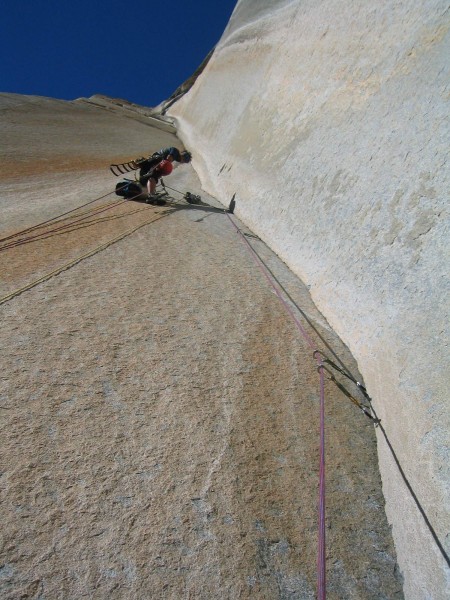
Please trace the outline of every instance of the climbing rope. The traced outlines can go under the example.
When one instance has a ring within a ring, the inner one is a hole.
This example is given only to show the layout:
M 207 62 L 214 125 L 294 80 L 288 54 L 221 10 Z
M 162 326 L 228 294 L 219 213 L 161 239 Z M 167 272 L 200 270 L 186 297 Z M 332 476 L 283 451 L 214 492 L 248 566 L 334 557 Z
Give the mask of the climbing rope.
M 305 311 L 301 309 L 291 296 L 286 288 L 282 284 L 268 265 L 264 262 L 264 267 L 270 276 L 276 283 L 285 296 L 296 309 L 314 332 L 321 342 L 333 356 L 340 365 L 343 370 L 342 373 L 346 373 L 353 381 L 354 379 L 353 375 L 340 358 L 328 343 L 314 324 Z M 251 234 L 245 233 L 240 230 L 241 234 L 248 238 L 260 239 L 258 237 Z M 252 250 L 262 263 L 264 261 L 252 245 Z M 325 356 L 322 352 L 323 357 Z
M 372 416 L 369 410 L 360 402 L 339 382 L 336 379 L 329 369 L 322 364 L 317 368 L 323 372 L 327 372 L 329 376 L 329 380 L 333 382 L 341 391 L 344 395 L 348 397 L 352 403 L 356 405 L 361 411 L 377 425 L 380 423 L 380 420 Z
M 130 235 L 142 227 L 151 223 L 159 219 L 154 219 L 130 229 L 116 237 L 98 246 L 92 250 L 70 261 L 24 286 L 0 298 L 0 305 L 5 303 L 24 292 L 70 268 L 85 259 L 97 253 L 118 241 Z M 15 237 L 28 232 L 35 231 L 47 225 L 52 222 L 57 225 L 61 222 L 67 220 L 67 215 L 96 201 L 102 199 L 116 191 L 116 190 L 88 202 L 76 208 L 21 231 L 6 237 L 2 240 L 11 240 Z M 46 239 L 38 236 L 46 235 L 49 237 L 53 235 L 67 233 L 67 228 L 77 224 L 85 218 L 104 211 L 139 197 L 140 193 L 126 200 L 121 200 L 105 207 L 94 209 L 94 213 L 89 210 L 83 213 L 83 219 L 67 224 L 61 227 L 57 227 L 52 231 L 47 231 L 37 235 L 35 239 Z M 74 228 L 73 230 L 83 227 L 87 227 L 94 223 L 130 215 L 143 210 L 147 210 L 148 207 L 131 212 L 127 215 L 117 215 L 83 223 Z M 22 238 L 0 248 L 0 251 L 33 240 Z M 80 215 L 73 215 L 76 220 Z
M 318 362 L 320 397 L 320 446 L 319 469 L 319 487 L 318 510 L 318 543 L 317 566 L 317 578 L 318 600 L 326 600 L 326 565 L 325 550 L 326 544 L 325 521 L 325 428 L 324 423 L 325 399 L 323 366 L 320 352 L 315 358 Z M 229 213 L 225 213 L 233 226 L 245 244 L 258 267 L 293 320 L 298 329 L 308 345 L 316 351 L 315 344 L 286 301 L 283 297 L 279 289 L 270 277 L 266 269 L 266 265 L 255 251 L 249 241 L 243 234 L 232 218 Z
M 83 229 L 90 227 L 97 224 L 109 222 L 119 219 L 126 218 L 143 211 L 146 208 L 143 208 L 122 214 L 111 215 L 96 219 L 79 222 L 77 221 L 70 223 L 63 227 L 41 233 L 36 236 L 19 240 L 14 244 L 6 248 L 0 248 L 0 252 L 5 249 L 12 248 L 37 241 L 42 241 L 56 236 L 74 232 Z
M 78 229 L 73 227 L 76 223 L 87 222 L 89 225 L 81 225 L 79 228 L 103 221 L 100 219 L 96 221 L 86 221 L 89 218 L 117 207 L 129 201 L 139 197 L 140 193 L 126 199 L 117 200 L 114 202 L 105 206 L 93 207 L 81 212 L 76 212 L 81 209 L 94 203 L 126 187 L 129 183 L 127 182 L 112 191 L 77 207 L 52 218 L 0 239 L 0 252 L 10 248 L 37 240 L 45 239 L 58 232 L 65 233 Z M 47 229 L 50 223 L 57 226 L 51 229 Z M 20 237 L 26 234 L 31 234 L 26 237 Z M 63 225 L 60 225 L 66 221 L 71 221 Z M 109 216 L 106 220 L 113 220 Z M 44 229 L 45 227 L 47 231 L 38 231 Z
M 79 206 L 47 220 L 40 223 L 19 231 L 6 237 L 0 238 L 0 243 L 8 240 L 33 230 L 44 226 L 49 223 L 61 218 L 89 205 L 102 199 L 103 199 L 112 194 L 115 193 L 116 189 L 99 197 L 89 201 Z
M 156 218 L 134 227 L 98 246 L 92 250 L 68 262 L 54 270 L 48 273 L 26 285 L 1 298 L 0 299 L 0 305 L 1 305 L 26 291 L 72 267 L 85 259 L 94 255 L 135 232 L 143 227 L 156 221 L 163 217 L 165 215 L 163 214 Z
M 319 470 L 319 496 L 318 519 L 318 539 L 317 562 L 317 578 L 318 600 L 326 600 L 326 543 L 325 520 L 325 514 L 326 510 L 325 505 L 325 402 L 324 379 L 323 371 L 319 366 L 320 388 L 320 447 Z
M 329 378 L 374 424 L 380 430 L 393 457 L 400 474 L 445 562 L 450 568 L 450 559 L 411 485 L 402 467 L 384 428 L 373 407 L 371 399 L 364 385 L 357 380 L 333 352 L 333 354 L 342 367 L 338 366 L 319 350 L 314 350 L 313 356 L 318 362 L 318 369 L 320 377 L 321 413 L 320 453 L 319 492 L 319 529 L 318 552 L 318 600 L 325 600 L 326 591 L 325 568 L 325 530 L 324 526 L 325 504 L 325 486 L 324 471 L 325 465 L 322 453 L 325 447 L 325 436 L 322 427 L 323 406 L 324 400 L 322 398 L 324 373 L 328 374 Z M 275 281 L 276 278 L 249 242 L 228 213 L 226 213 L 230 221 L 247 246 L 258 265 L 295 322 L 302 335 L 304 330 L 299 324 L 287 303 L 278 291 L 268 274 L 269 272 Z M 369 403 L 369 407 L 365 406 L 354 397 L 334 376 L 334 374 L 324 365 L 327 364 L 354 383 Z M 306 320 L 323 341 L 321 337 L 301 309 L 297 307 Z M 308 345 L 312 346 L 310 336 L 304 335 Z M 277 282 L 290 300 L 295 304 L 281 284 Z
M 184 196 L 185 196 L 185 192 L 183 192 L 177 189 L 167 185 L 161 178 L 161 185 L 165 188 L 169 189 L 178 193 Z
M 0 245 L 0 252 L 4 250 L 37 240 L 44 239 L 58 232 L 64 233 L 77 229 L 74 225 L 86 223 L 91 224 L 98 221 L 87 221 L 88 219 L 113 208 L 115 208 L 126 202 L 125 200 L 120 200 L 106 206 L 93 208 L 82 213 L 64 217 L 59 220 L 54 219 L 53 223 L 54 227 L 48 230 L 49 224 L 36 226 L 28 237 L 19 237 L 20 234 L 17 234 L 17 239 L 11 239 L 6 244 Z M 103 219 L 97 219 L 100 221 L 112 218 L 108 217 Z M 61 225 L 65 220 L 70 222 Z
M 337 385 L 338 383 L 330 371 L 325 367 L 323 363 L 327 363 L 334 367 L 335 369 L 354 383 L 370 403 L 371 399 L 367 393 L 366 389 L 351 373 L 342 363 L 343 368 L 339 367 L 332 361 L 321 351 L 317 350 L 316 346 L 282 295 L 278 287 L 272 281 L 276 279 L 272 272 L 249 242 L 246 236 L 235 223 L 228 212 L 226 213 L 230 221 L 245 243 L 257 265 L 267 280 L 269 284 L 274 290 L 277 296 L 293 320 L 310 347 L 314 349 L 313 357 L 318 363 L 318 369 L 323 369 L 327 371 L 330 380 Z M 302 310 L 297 305 L 296 307 L 311 327 L 321 340 L 335 356 L 339 362 L 341 362 L 329 345 L 326 342 Z M 366 408 L 347 391 L 340 383 L 339 388 L 349 397 L 351 397 L 358 407 Z M 276 282 L 287 296 L 292 300 L 278 281 Z M 375 422 L 380 420 L 373 419 Z

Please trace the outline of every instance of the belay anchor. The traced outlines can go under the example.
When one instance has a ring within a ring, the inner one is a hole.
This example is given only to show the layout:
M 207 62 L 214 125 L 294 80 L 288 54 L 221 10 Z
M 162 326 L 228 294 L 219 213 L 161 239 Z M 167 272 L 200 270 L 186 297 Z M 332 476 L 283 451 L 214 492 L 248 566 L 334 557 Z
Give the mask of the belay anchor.
M 190 204 L 200 204 L 201 202 L 201 196 L 190 193 L 191 192 L 186 192 L 184 195 L 184 199 Z

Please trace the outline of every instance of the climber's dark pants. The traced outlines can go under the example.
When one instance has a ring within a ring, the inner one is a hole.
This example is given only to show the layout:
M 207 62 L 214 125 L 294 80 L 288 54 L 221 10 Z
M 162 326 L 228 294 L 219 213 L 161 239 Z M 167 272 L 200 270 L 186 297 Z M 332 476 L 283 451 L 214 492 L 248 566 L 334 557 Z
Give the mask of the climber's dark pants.
M 145 162 L 140 165 L 139 177 L 139 181 L 141 185 L 146 186 L 149 179 L 151 177 L 155 178 L 151 172 L 154 167 L 161 161 L 161 157 L 155 157 L 145 161 Z

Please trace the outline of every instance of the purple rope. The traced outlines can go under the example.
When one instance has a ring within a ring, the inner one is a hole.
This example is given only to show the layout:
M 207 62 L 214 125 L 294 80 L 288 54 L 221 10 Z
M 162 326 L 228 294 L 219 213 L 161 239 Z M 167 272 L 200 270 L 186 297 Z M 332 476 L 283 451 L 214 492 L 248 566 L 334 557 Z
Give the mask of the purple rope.
M 325 533 L 325 414 L 324 373 L 323 368 L 319 367 L 320 383 L 320 456 L 319 479 L 319 507 L 318 542 L 317 575 L 318 600 L 325 600 L 326 596 L 326 572 L 325 568 L 326 564 L 325 547 L 326 534 Z
M 319 474 L 318 543 L 317 574 L 318 600 L 326 600 L 326 574 L 325 569 L 326 565 L 325 546 L 325 416 L 325 382 L 322 364 L 322 358 L 320 352 L 315 356 L 319 366 L 318 370 L 320 378 L 320 455 Z M 295 323 L 300 332 L 308 344 L 312 349 L 316 350 L 316 346 L 300 322 L 297 318 L 268 273 L 264 263 L 259 257 L 249 242 L 240 230 L 228 212 L 226 214 L 231 223 L 245 243 L 258 267 Z
M 316 347 L 312 340 L 302 325 L 293 312 L 291 308 L 282 296 L 278 288 L 274 284 L 267 272 L 263 263 L 253 249 L 251 245 L 234 222 L 229 213 L 225 213 L 236 230 L 239 234 L 250 250 L 252 256 L 256 264 L 267 280 L 269 284 L 273 289 L 280 300 L 300 331 L 310 347 L 315 350 Z

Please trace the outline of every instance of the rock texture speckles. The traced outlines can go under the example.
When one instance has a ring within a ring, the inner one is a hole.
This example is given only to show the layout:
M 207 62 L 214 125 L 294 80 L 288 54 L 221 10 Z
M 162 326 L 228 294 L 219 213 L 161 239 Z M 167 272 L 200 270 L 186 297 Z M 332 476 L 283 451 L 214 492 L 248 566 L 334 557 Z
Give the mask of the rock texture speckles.
M 6 599 L 26 598 L 171 599 L 313 599 L 315 595 L 318 458 L 318 379 L 312 355 L 221 210 L 187 206 L 156 208 L 127 202 L 113 212 L 118 218 L 1 253 L 8 277 L 2 284 L 7 292 L 33 276 L 141 222 L 146 227 L 2 306 L 0 401 L 1 451 L 1 512 L 0 595 Z M 401 585 L 377 469 L 374 431 L 371 425 L 333 386 L 327 386 L 328 540 L 329 599 L 402 599 Z M 262 242 L 249 238 L 283 284 L 346 364 L 355 370 L 352 357 L 314 306 L 306 289 Z M 42 194 L 42 212 L 49 216 L 58 209 L 59 174 L 34 179 L 36 190 Z M 209 202 L 191 171 L 184 167 L 170 177 L 172 187 L 199 193 Z M 8 231 L 13 230 L 27 204 L 19 195 L 14 213 L 9 213 Z M 83 175 L 72 183 L 79 201 L 90 193 Z M 96 171 L 97 187 L 113 188 L 115 180 Z M 130 119 L 123 119 L 121 132 L 125 138 Z M 109 140 L 106 120 L 99 131 Z
M 449 303 L 448 120 L 448 2 L 443 0 L 367 3 L 358 0 L 319 2 L 240 0 L 208 65 L 188 94 L 170 108 L 170 114 L 178 120 L 180 138 L 195 148 L 194 165 L 206 190 L 225 203 L 236 193 L 236 213 L 309 285 L 314 301 L 355 355 L 392 444 L 418 498 L 449 555 L 450 482 L 448 376 Z M 449 568 L 396 468 L 384 439 L 380 437 L 379 454 L 388 514 L 405 580 L 405 593 L 409 600 L 444 599 L 449 595 Z

